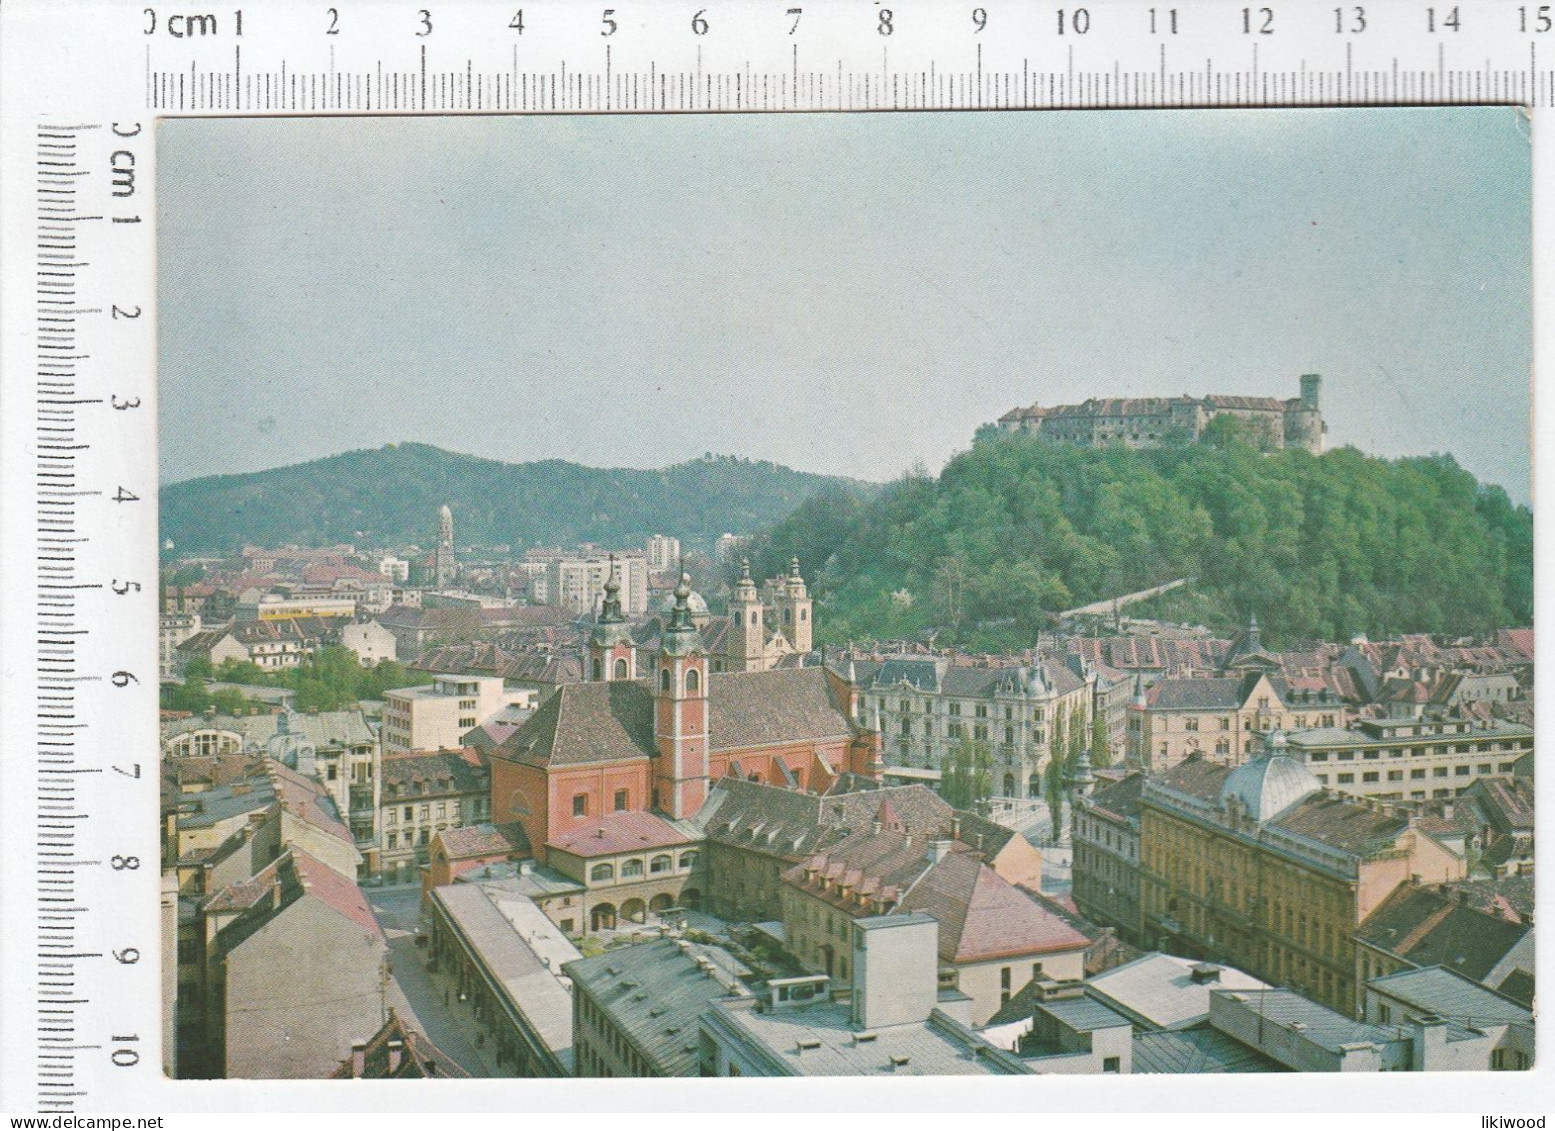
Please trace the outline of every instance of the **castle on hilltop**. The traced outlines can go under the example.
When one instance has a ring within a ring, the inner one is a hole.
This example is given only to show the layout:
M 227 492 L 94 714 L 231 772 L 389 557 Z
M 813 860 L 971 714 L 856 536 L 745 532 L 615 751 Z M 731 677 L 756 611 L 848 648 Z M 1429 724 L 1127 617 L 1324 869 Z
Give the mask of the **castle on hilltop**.
M 998 419 L 999 431 L 1008 434 L 1033 434 L 1052 441 L 1088 446 L 1119 444 L 1129 447 L 1151 447 L 1170 442 L 1197 442 L 1213 419 L 1226 415 L 1244 423 L 1250 442 L 1266 450 L 1301 448 L 1320 455 L 1326 430 L 1320 411 L 1320 375 L 1308 374 L 1300 376 L 1300 396 L 1286 400 L 1273 397 L 1220 395 L 1143 398 L 1091 398 L 1080 404 L 1043 407 L 1036 405 L 1013 409 Z

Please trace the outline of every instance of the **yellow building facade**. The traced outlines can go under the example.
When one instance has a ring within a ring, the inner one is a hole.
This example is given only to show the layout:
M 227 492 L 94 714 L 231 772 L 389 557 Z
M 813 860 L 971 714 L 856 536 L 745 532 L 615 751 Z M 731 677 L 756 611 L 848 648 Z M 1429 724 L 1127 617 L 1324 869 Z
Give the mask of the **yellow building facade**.
M 1417 875 L 1434 883 L 1462 877 L 1465 861 L 1412 827 L 1411 819 L 1387 808 L 1325 793 L 1306 770 L 1290 758 L 1262 756 L 1234 769 L 1195 756 L 1145 785 L 1141 809 L 1141 911 L 1145 936 L 1167 950 L 1222 961 L 1352 1016 L 1361 1007 L 1354 934 L 1360 922 L 1400 884 Z

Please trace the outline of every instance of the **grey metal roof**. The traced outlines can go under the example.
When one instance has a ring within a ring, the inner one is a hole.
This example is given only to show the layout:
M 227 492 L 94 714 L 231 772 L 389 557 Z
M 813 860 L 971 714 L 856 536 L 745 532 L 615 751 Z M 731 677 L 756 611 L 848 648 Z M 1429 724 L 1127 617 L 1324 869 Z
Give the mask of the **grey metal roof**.
M 618 949 L 567 964 L 564 971 L 574 980 L 574 993 L 585 992 L 659 1074 L 666 1076 L 695 1076 L 698 1071 L 698 1018 L 711 1001 L 747 992 L 739 979 L 750 972 L 723 949 L 671 937 Z M 699 958 L 709 962 L 706 970 L 698 962 Z
M 1078 1033 L 1131 1025 L 1128 1018 L 1086 995 L 1073 998 L 1041 1003 L 1038 1008 Z
M 276 801 L 274 786 L 268 778 L 261 774 L 239 782 L 179 798 L 177 823 L 180 830 L 214 825 L 233 817 L 265 808 Z
M 1157 1074 L 1193 1074 L 1275 1072 L 1290 1071 L 1285 1066 L 1208 1025 L 1200 1025 L 1185 1030 L 1136 1033 L 1134 1037 L 1132 1066 L 1134 1073 Z
M 1265 756 L 1254 758 L 1235 768 L 1226 778 L 1220 795 L 1222 802 L 1234 795 L 1241 799 L 1252 819 L 1261 822 L 1269 820 L 1323 789 L 1318 779 L 1299 762 L 1285 755 Z
M 511 1007 L 570 1073 L 572 1064 L 572 996 L 561 978 L 563 963 L 582 956 L 532 902 L 520 896 L 490 891 L 477 884 L 456 884 L 433 889 L 432 896 L 464 938 Z
M 1215 981 L 1195 982 L 1192 977 L 1194 960 L 1156 952 L 1090 978 L 1087 991 L 1103 1002 L 1149 1026 L 1164 1029 L 1181 1029 L 1202 1023 L 1208 1017 L 1210 991 L 1217 989 L 1252 990 L 1267 988 L 1265 983 L 1233 967 L 1220 967 Z
M 1247 1008 L 1271 1023 L 1289 1028 L 1299 1024 L 1303 1038 L 1332 1052 L 1340 1052 L 1346 1044 L 1386 1044 L 1401 1038 L 1401 1030 L 1354 1020 L 1286 989 L 1233 991 L 1245 999 Z
M 1151 688 L 1149 701 L 1152 708 L 1159 710 L 1206 710 L 1213 709 L 1230 710 L 1239 708 L 1246 698 L 1241 679 L 1218 677 L 1190 679 L 1167 679 L 1159 681 Z
M 772 1067 L 773 1074 L 804 1076 L 903 1076 L 1028 1074 L 1032 1071 L 1011 1054 L 996 1047 L 936 1009 L 927 1021 L 884 1027 L 866 1033 L 850 1025 L 850 1006 L 845 1003 L 828 1002 L 760 1014 L 751 1008 L 729 1008 L 727 1004 L 714 1004 L 701 1023 L 758 1054 Z
M 164 741 L 183 734 L 211 730 L 231 732 L 242 736 L 245 748 L 262 749 L 281 727 L 283 717 L 287 730 L 317 747 L 327 747 L 372 744 L 377 738 L 360 710 L 309 713 L 289 712 L 236 717 L 223 715 L 213 717 L 195 716 L 161 723 L 161 736 Z
M 1380 993 L 1426 1012 L 1445 1018 L 1476 1024 L 1531 1021 L 1533 1015 L 1529 1010 L 1499 994 L 1445 967 L 1435 966 L 1402 971 L 1372 980 L 1369 985 Z
M 932 659 L 914 659 L 895 658 L 884 661 L 867 686 L 876 690 L 887 690 L 904 682 L 922 691 L 932 692 L 938 690 L 940 685 L 939 663 Z
M 558 895 L 572 894 L 584 891 L 586 885 L 543 865 L 535 865 L 529 873 L 522 872 L 522 865 L 531 862 L 505 861 L 483 866 L 456 876 L 453 882 L 459 884 L 480 884 L 494 891 L 532 898 L 547 898 Z

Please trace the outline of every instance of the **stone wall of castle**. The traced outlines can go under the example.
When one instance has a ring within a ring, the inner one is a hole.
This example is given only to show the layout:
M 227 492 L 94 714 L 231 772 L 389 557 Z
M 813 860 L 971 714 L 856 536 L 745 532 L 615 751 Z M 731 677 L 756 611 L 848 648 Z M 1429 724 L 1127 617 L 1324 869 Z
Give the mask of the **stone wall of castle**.
M 1267 450 L 1303 448 L 1317 455 L 1323 451 L 1326 428 L 1320 411 L 1320 376 L 1311 373 L 1300 378 L 1300 396 L 1288 399 L 1228 395 L 1184 396 L 1165 398 L 1092 398 L 1080 404 L 1044 407 L 1037 405 L 1011 410 L 998 420 L 1001 433 L 1031 434 L 1057 442 L 1091 446 L 1118 444 L 1131 448 L 1151 447 L 1174 442 L 1197 442 L 1216 416 L 1231 416 L 1246 426 L 1254 443 Z

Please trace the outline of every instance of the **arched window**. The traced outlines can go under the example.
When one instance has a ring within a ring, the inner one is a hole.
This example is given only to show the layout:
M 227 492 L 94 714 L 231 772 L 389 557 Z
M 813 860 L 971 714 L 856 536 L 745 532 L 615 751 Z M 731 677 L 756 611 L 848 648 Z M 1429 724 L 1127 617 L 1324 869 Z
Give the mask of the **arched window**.
M 628 672 L 628 665 L 625 658 L 619 658 L 615 661 L 614 670 L 615 679 L 623 679 L 627 678 Z
M 786 625 L 792 622 L 792 610 L 786 607 L 783 611 L 783 620 Z
M 602 863 L 592 867 L 590 871 L 590 880 L 593 882 L 607 882 L 614 879 L 614 865 L 607 863 Z
M 690 850 L 685 852 L 681 853 L 679 862 L 682 869 L 690 869 L 696 866 L 698 859 L 698 852 L 694 850 Z
M 799 619 L 804 622 L 808 617 L 808 608 L 801 607 L 799 611 Z
M 661 691 L 668 692 L 671 690 L 671 685 L 672 677 L 670 668 L 666 667 L 661 672 Z
M 656 874 L 669 871 L 672 867 L 672 857 L 666 854 L 662 854 L 653 857 L 650 863 L 650 872 Z
M 644 871 L 644 865 L 642 859 L 630 859 L 623 862 L 621 868 L 621 875 L 623 879 L 639 877 L 643 875 Z
M 750 622 L 753 626 L 758 623 L 758 613 L 753 610 L 750 614 Z
M 686 688 L 688 692 L 696 692 L 699 688 L 699 672 L 694 668 L 687 670 L 686 677 Z
M 602 662 L 596 657 L 593 662 L 593 678 L 596 682 L 602 679 Z

